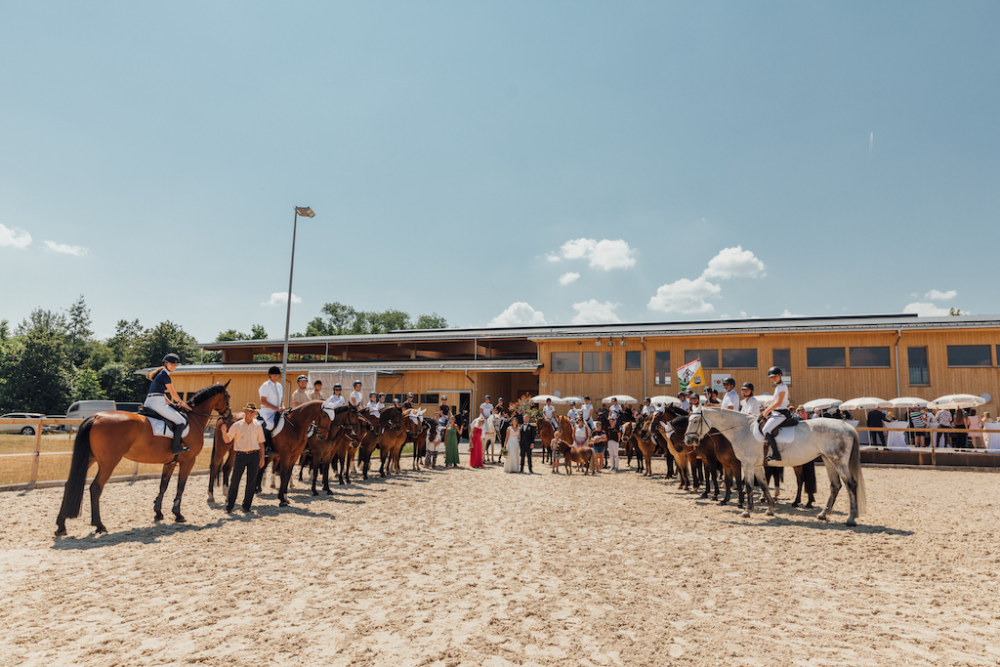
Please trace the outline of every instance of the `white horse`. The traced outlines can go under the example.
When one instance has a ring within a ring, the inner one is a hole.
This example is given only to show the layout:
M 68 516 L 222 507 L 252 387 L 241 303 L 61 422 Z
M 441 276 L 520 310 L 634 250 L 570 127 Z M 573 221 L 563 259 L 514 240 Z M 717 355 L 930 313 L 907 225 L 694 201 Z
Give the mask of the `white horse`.
M 781 444 L 783 437 L 779 436 L 780 461 L 767 461 L 770 466 L 790 467 L 802 465 L 811 461 L 818 455 L 822 457 L 830 480 L 830 495 L 826 507 L 816 518 L 824 521 L 828 520 L 842 483 L 846 484 L 850 498 L 850 513 L 846 525 L 855 526 L 857 518 L 866 512 L 866 496 L 860 461 L 860 449 L 858 435 L 854 428 L 840 420 L 824 418 L 799 422 L 795 429 L 793 442 Z M 765 461 L 763 442 L 758 441 L 754 433 L 756 417 L 731 410 L 707 407 L 690 415 L 686 441 L 689 445 L 697 444 L 713 427 L 731 441 L 735 455 L 740 459 L 749 502 L 742 516 L 749 517 L 752 510 L 752 491 L 754 477 L 759 481 L 769 508 L 767 514 L 773 517 L 774 501 L 769 492 L 762 472 Z
M 491 414 L 485 421 L 483 427 L 482 440 L 483 444 L 484 460 L 488 451 L 490 464 L 494 462 L 494 458 L 493 447 L 497 437 L 497 427 L 500 420 L 497 415 Z

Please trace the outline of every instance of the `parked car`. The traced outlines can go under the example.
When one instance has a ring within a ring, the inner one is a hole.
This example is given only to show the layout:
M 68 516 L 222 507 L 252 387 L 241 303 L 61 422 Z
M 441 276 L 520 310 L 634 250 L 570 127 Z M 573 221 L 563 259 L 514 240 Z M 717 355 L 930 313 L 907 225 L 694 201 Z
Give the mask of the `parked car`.
M 23 435 L 35 435 L 36 431 L 34 426 L 22 424 L 0 424 L 0 433 L 19 433 Z M 0 418 L 23 419 L 31 419 L 44 418 L 44 415 L 40 413 L 9 413 L 0 416 Z
M 116 410 L 129 412 L 136 413 L 143 403 L 138 402 L 116 402 Z
M 116 406 L 115 401 L 107 400 L 86 400 L 73 403 L 67 411 L 65 417 L 68 419 L 85 419 L 99 412 L 110 411 L 116 410 Z
M 70 425 L 56 424 L 43 424 L 42 428 L 44 433 L 54 432 L 55 433 L 61 432 L 65 433 L 71 431 Z M 66 419 L 66 415 L 45 415 L 44 419 Z

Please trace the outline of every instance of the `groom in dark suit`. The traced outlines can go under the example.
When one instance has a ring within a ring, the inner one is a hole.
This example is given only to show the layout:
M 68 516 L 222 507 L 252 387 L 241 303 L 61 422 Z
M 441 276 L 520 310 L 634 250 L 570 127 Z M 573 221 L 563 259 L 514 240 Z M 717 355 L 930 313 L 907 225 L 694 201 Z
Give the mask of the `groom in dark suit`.
M 525 422 L 521 427 L 519 435 L 520 457 L 520 472 L 524 472 L 526 462 L 529 474 L 533 474 L 532 463 L 532 451 L 536 434 L 536 429 L 530 422 L 529 418 L 525 415 Z

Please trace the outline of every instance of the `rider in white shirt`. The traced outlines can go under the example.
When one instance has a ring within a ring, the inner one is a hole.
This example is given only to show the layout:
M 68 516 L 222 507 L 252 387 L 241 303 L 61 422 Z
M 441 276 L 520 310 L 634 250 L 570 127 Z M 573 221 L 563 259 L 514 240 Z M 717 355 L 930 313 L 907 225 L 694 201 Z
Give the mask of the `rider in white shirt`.
M 369 413 L 377 419 L 379 418 L 380 414 L 380 409 L 381 404 L 378 402 L 376 392 L 371 392 L 369 396 L 369 401 L 366 407 L 368 408 Z
M 269 379 L 258 390 L 261 406 L 259 413 L 263 419 L 267 430 L 273 429 L 277 424 L 277 417 L 283 409 L 283 388 L 280 381 L 281 371 L 279 367 L 273 365 L 268 372 Z
M 686 411 L 690 411 L 690 397 L 694 394 L 690 390 L 687 392 L 681 392 L 677 395 L 681 402 L 679 407 Z
M 575 424 L 579 411 L 576 406 L 576 402 L 571 400 L 571 406 L 567 414 L 567 416 L 571 423 Z
M 744 399 L 740 412 L 751 415 L 759 415 L 761 411 L 760 403 L 757 398 L 753 395 L 754 387 L 752 383 L 747 382 L 742 385 L 742 391 Z
M 490 401 L 490 396 L 486 395 L 483 402 L 480 407 L 480 412 L 483 419 L 486 420 L 492 415 L 494 407 Z
M 584 403 L 582 407 L 582 415 L 585 422 L 592 431 L 594 427 L 594 423 L 592 419 L 593 405 L 589 396 L 584 396 Z
M 646 397 L 640 414 L 646 415 L 656 413 L 656 409 L 651 403 L 651 399 L 648 397 Z
M 333 387 L 333 394 L 325 400 L 322 406 L 322 410 L 325 411 L 332 421 L 335 417 L 335 410 L 340 407 L 344 407 L 349 405 L 340 392 L 342 392 L 342 388 L 340 384 L 335 384 Z
M 702 405 L 700 401 L 700 394 L 693 393 L 690 398 L 689 412 L 694 413 L 702 411 Z
M 773 433 L 778 427 L 789 415 L 789 393 L 787 387 L 782 380 L 783 370 L 776 366 L 769 368 L 768 377 L 774 385 L 772 394 L 773 398 L 771 403 L 761 414 L 768 419 L 761 430 L 770 446 L 770 453 L 767 458 L 777 461 L 781 460 L 776 441 Z
M 617 419 L 622 409 L 617 400 L 617 398 L 612 398 L 611 404 L 609 408 L 609 419 Z
M 361 408 L 363 403 L 363 394 L 361 393 L 362 383 L 359 379 L 353 382 L 353 389 L 349 397 L 350 404 L 357 408 Z
M 558 425 L 554 417 L 555 407 L 552 403 L 551 398 L 547 398 L 545 404 L 542 409 L 543 416 L 551 423 L 556 430 L 558 430 Z
M 726 392 L 721 402 L 721 407 L 724 409 L 740 410 L 740 400 L 738 395 L 735 390 L 735 380 L 731 377 L 724 379 L 723 386 Z

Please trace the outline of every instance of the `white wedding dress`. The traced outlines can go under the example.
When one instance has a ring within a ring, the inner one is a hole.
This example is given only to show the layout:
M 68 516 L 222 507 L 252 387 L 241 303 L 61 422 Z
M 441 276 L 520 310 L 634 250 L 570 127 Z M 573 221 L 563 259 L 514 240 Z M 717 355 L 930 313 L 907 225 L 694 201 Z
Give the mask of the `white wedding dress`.
M 509 473 L 518 473 L 520 456 L 519 445 L 519 432 L 512 425 L 508 431 L 508 437 L 506 445 L 508 451 L 506 460 L 504 466 L 504 472 Z

